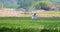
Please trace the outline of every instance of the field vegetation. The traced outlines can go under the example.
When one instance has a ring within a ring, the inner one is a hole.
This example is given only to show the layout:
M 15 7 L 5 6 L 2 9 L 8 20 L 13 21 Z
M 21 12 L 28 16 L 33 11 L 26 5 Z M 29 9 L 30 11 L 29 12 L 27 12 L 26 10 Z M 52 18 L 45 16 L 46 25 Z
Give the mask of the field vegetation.
M 60 18 L 56 17 L 58 18 L 44 18 L 40 17 L 37 19 L 31 19 L 31 17 L 0 17 L 0 32 L 60 32 Z

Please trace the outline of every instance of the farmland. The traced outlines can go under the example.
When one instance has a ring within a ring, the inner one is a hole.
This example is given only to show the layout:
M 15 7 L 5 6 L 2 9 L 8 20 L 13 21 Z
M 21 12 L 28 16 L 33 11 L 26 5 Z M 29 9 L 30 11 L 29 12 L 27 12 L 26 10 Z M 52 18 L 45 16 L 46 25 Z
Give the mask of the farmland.
M 39 29 L 43 29 L 44 27 L 49 28 L 53 28 L 53 29 L 57 27 L 59 30 L 60 32 L 60 18 L 56 17 L 57 18 L 45 18 L 41 17 L 40 19 L 40 17 L 37 19 L 31 19 L 31 17 L 0 17 L 0 27 L 4 27 L 13 28 L 22 28 L 20 29 L 27 28 L 32 28 L 36 29 L 34 28 Z

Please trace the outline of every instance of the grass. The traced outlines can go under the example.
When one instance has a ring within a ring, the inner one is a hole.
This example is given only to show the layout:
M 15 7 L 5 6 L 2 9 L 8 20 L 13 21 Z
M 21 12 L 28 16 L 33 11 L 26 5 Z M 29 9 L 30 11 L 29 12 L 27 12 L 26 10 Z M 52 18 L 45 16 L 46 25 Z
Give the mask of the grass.
M 60 32 L 60 18 L 56 17 L 57 18 L 43 18 L 41 17 L 40 19 L 40 17 L 36 19 L 31 19 L 31 17 L 0 17 L 0 28 L 3 27 L 13 28 L 16 29 L 14 28 L 19 28 L 23 29 L 24 31 L 28 30 L 29 31 L 31 27 L 32 31 L 34 29 L 38 29 L 49 28 L 49 29 L 52 28 L 50 29 L 58 28 Z M 26 29 L 24 29 L 24 28 L 25 28 Z M 33 28 L 33 29 L 32 30 L 32 28 Z

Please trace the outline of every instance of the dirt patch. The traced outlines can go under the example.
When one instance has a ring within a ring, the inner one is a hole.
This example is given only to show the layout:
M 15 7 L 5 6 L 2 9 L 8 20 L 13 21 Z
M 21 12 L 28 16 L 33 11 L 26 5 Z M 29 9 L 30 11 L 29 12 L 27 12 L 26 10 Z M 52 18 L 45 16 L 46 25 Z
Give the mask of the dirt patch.
M 34 13 L 37 13 L 39 17 L 60 17 L 60 12 L 58 11 L 59 12 L 54 11 L 56 12 L 51 11 L 47 12 L 35 11 L 29 12 L 26 14 L 23 13 L 25 12 L 19 11 L 12 10 L 6 9 L 2 9 L 4 10 L 0 10 L 0 17 L 32 17 L 30 16 Z

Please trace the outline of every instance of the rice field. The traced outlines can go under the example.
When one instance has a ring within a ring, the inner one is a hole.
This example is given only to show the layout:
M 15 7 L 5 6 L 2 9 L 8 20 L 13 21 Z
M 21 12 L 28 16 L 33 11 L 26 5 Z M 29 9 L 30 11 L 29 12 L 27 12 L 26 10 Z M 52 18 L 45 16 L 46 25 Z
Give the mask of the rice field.
M 19 28 L 23 29 L 26 28 L 30 28 L 39 29 L 50 28 L 54 29 L 55 28 L 59 29 L 60 32 L 60 18 L 57 17 L 47 18 L 40 17 L 36 19 L 32 19 L 31 17 L 0 17 L 0 29 L 2 27 L 15 28 Z

